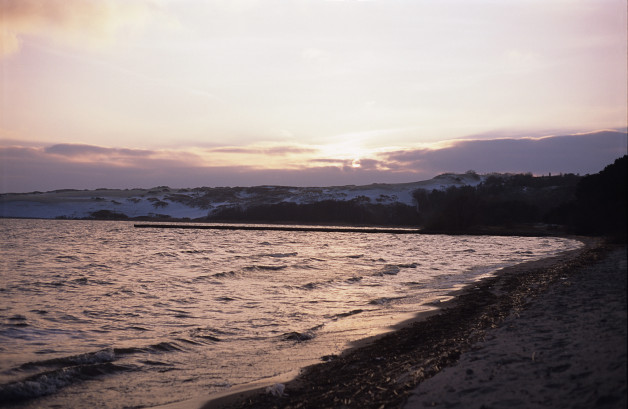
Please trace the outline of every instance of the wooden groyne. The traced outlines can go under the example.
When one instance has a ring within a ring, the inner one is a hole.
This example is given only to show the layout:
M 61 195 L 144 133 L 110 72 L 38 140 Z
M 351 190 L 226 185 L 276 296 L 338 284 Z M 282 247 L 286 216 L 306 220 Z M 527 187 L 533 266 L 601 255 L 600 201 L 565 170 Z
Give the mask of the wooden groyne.
M 419 229 L 396 228 L 356 227 L 344 227 L 332 226 L 328 227 L 322 226 L 280 226 L 258 225 L 217 225 L 209 224 L 205 225 L 191 224 L 152 224 L 134 224 L 135 228 L 179 229 L 196 229 L 219 230 L 242 230 L 265 231 L 281 231 L 304 232 L 340 232 L 363 233 L 409 234 L 414 234 L 421 233 Z

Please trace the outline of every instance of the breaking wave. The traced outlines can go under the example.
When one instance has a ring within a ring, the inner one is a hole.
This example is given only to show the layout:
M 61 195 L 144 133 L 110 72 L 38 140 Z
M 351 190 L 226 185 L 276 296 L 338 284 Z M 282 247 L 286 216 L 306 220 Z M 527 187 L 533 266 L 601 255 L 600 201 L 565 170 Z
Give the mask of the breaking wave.
M 55 393 L 62 388 L 75 383 L 91 379 L 105 375 L 128 371 L 133 371 L 134 367 L 118 365 L 109 362 L 84 364 L 56 369 L 30 376 L 23 380 L 0 385 L 0 402 L 12 402 L 25 400 Z

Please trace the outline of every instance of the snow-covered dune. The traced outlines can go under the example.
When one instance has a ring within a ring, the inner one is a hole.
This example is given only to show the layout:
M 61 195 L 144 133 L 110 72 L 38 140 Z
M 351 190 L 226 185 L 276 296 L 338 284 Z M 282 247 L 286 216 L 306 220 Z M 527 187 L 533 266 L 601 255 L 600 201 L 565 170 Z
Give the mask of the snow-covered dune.
M 477 185 L 485 178 L 472 173 L 464 174 L 444 174 L 429 180 L 411 183 L 397 184 L 376 184 L 360 186 L 306 187 L 265 186 L 224 188 L 187 188 L 179 189 L 162 186 L 150 189 L 135 189 L 59 190 L 47 192 L 17 193 L 0 194 L 0 217 L 41 218 L 90 218 L 94 212 L 105 211 L 130 217 L 163 217 L 196 219 L 205 217 L 217 209 L 227 206 L 238 206 L 243 207 L 284 202 L 311 203 L 327 200 L 345 201 L 358 199 L 375 204 L 386 204 L 399 203 L 415 205 L 412 192 L 418 189 L 445 189 L 451 186 Z

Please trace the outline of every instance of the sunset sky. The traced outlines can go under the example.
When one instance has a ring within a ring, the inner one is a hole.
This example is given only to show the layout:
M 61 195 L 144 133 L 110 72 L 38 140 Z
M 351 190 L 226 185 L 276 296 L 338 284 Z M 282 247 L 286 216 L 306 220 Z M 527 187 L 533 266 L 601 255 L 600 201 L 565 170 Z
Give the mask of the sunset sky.
M 175 187 L 277 184 L 300 185 L 327 185 L 417 181 L 448 171 L 593 173 L 626 152 L 627 80 L 627 9 L 626 0 L 207 0 L 0 0 L 0 192 L 106 187 L 120 188 L 168 185 Z M 621 132 L 591 133 L 602 129 Z

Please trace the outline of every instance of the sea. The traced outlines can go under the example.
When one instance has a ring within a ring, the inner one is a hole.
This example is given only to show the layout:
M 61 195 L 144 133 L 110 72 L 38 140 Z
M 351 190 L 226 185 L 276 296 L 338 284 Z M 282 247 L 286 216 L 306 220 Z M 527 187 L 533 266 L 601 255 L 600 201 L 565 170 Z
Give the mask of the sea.
M 169 229 L 137 229 L 130 221 L 0 219 L 0 406 L 20 408 L 107 408 L 152 407 L 223 392 L 257 381 L 270 381 L 341 353 L 357 341 L 392 330 L 393 326 L 450 299 L 452 292 L 511 265 L 552 256 L 582 246 L 580 242 L 564 238 L 465 236 L 348 232 L 318 232 Z

